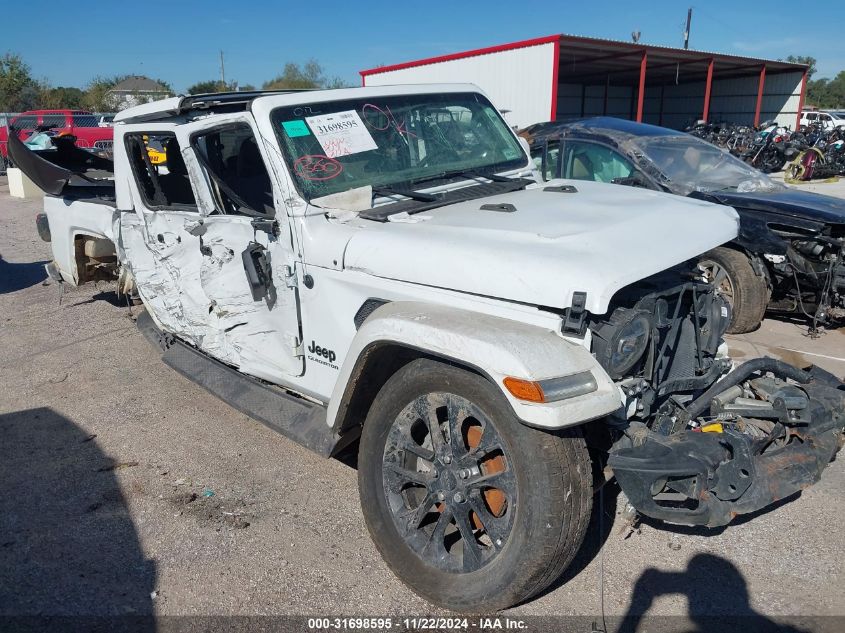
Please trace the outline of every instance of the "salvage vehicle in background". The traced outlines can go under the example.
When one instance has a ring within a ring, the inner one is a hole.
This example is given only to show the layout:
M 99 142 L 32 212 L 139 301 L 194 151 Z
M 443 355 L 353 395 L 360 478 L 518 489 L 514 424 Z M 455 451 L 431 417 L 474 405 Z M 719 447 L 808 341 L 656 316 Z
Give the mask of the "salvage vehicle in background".
M 79 147 L 107 151 L 111 151 L 113 132 L 111 127 L 100 127 L 100 118 L 87 111 L 63 109 L 56 110 L 33 110 L 22 113 L 10 119 L 6 126 L 0 127 L 0 159 L 6 160 L 7 156 L 7 143 L 10 131 L 13 131 L 20 140 L 26 140 L 35 132 L 53 131 L 57 133 L 70 134 L 77 138 L 76 143 Z
M 802 111 L 799 120 L 799 126 L 808 126 L 818 125 L 826 129 L 833 129 L 841 126 L 845 126 L 845 113 L 837 111 Z
M 51 242 L 54 259 L 46 268 L 54 280 L 75 285 L 112 275 L 122 293 L 137 294 L 146 308 L 137 323 L 168 365 L 239 409 L 326 457 L 357 447 L 360 503 L 372 539 L 394 573 L 427 600 L 455 610 L 481 612 L 508 607 L 541 592 L 563 573 L 584 540 L 596 486 L 608 465 L 634 507 L 649 516 L 675 523 L 719 526 L 815 483 L 839 447 L 844 423 L 842 383 L 817 368 L 803 370 L 766 357 L 734 369 L 721 336 L 730 322 L 730 307 L 688 261 L 736 236 L 738 220 L 732 208 L 651 191 L 556 180 L 539 185 L 528 153 L 485 95 L 472 85 L 420 85 L 270 93 L 233 93 L 174 98 L 125 110 L 116 117 L 113 175 L 92 164 L 54 164 L 11 139 L 12 158 L 47 193 L 38 231 Z M 152 164 L 144 138 L 166 138 L 167 168 Z
M 812 330 L 845 317 L 845 200 L 792 189 L 774 181 L 724 151 L 694 136 L 665 128 L 607 117 L 599 117 L 569 122 L 538 124 L 528 130 L 532 155 L 545 179 L 564 178 L 630 185 L 705 200 L 735 208 L 740 218 L 739 236 L 703 255 L 699 262 L 702 271 L 732 306 L 731 333 L 743 333 L 757 329 L 766 311 L 804 316 L 812 322 Z

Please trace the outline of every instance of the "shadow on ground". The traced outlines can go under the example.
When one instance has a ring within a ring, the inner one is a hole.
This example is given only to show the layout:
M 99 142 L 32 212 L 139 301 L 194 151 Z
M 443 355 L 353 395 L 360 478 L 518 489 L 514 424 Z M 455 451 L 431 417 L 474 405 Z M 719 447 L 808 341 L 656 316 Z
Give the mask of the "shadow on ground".
M 726 559 L 710 554 L 698 554 L 689 561 L 686 570 L 679 572 L 666 572 L 652 568 L 646 569 L 640 576 L 634 586 L 629 607 L 624 619 L 616 630 L 620 633 L 634 633 L 638 631 L 657 631 L 670 630 L 674 631 L 731 633 L 735 632 L 798 633 L 805 630 L 788 624 L 781 624 L 755 611 L 750 605 L 748 585 L 738 568 Z M 650 616 L 646 615 L 657 598 L 666 595 L 685 595 L 688 603 L 688 614 L 685 625 L 681 623 L 681 618 Z
M 115 465 L 91 437 L 70 420 L 48 408 L 38 408 L 0 415 L 0 480 L 3 492 L 0 496 L 0 629 L 15 616 L 103 616 L 147 616 L 153 614 L 152 593 L 155 588 L 156 573 L 154 562 L 145 559 L 136 531 L 114 472 Z M 152 618 L 142 618 L 147 624 L 133 630 L 154 630 Z M 74 617 L 63 623 L 73 628 Z M 24 622 L 14 628 L 28 629 Z
M 22 263 L 11 263 L 7 261 L 0 254 L 0 294 L 10 293 L 28 288 L 44 281 L 47 277 L 44 267 L 46 261 Z

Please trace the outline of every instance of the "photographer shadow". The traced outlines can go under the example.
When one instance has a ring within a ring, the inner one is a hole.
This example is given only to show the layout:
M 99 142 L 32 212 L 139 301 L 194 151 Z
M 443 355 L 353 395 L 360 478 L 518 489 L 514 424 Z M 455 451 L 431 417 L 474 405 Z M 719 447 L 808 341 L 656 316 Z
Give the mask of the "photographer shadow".
M 153 596 L 156 579 L 155 563 L 146 559 L 114 469 L 118 467 L 99 447 L 93 435 L 88 434 L 70 420 L 47 407 L 0 414 L 0 480 L 4 494 L 0 494 L 0 630 L 37 630 L 51 618 L 58 619 L 54 630 L 97 630 L 96 620 L 107 628 L 138 631 L 155 631 Z
M 806 633 L 803 629 L 779 623 L 755 611 L 750 604 L 748 585 L 738 568 L 729 561 L 713 554 L 697 554 L 689 562 L 684 572 L 666 572 L 653 568 L 646 569 L 640 576 L 635 584 L 627 612 L 616 631 L 620 633 L 636 633 L 640 631 L 662 631 L 664 625 L 673 631 L 735 633 Z M 685 595 L 688 602 L 688 616 L 646 616 L 657 598 L 665 595 Z

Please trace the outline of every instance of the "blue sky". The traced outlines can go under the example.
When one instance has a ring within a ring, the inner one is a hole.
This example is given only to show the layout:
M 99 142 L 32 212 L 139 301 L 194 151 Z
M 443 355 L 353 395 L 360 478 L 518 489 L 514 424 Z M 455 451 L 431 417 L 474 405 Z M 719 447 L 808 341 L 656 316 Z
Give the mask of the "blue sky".
M 257 85 L 279 73 L 285 62 L 318 59 L 329 74 L 359 86 L 361 69 L 562 32 L 580 35 L 629 40 L 632 30 L 641 31 L 643 43 L 680 47 L 688 3 L 661 0 L 630 0 L 622 2 L 462 2 L 436 0 L 336 2 L 206 1 L 199 3 L 151 0 L 130 3 L 93 1 L 70 6 L 60 2 L 4 0 L 19 8 L 14 13 L 45 18 L 19 21 L 17 28 L 2 30 L 0 52 L 17 52 L 31 65 L 34 75 L 57 85 L 84 86 L 94 75 L 141 74 L 164 79 L 180 92 L 196 81 L 219 77 L 219 50 L 224 50 L 227 78 Z M 690 48 L 776 59 L 791 54 L 816 56 L 820 76 L 832 76 L 845 67 L 842 27 L 845 23 L 845 2 L 826 3 L 820 15 L 798 14 L 799 3 L 772 0 L 762 4 L 720 0 L 694 6 Z

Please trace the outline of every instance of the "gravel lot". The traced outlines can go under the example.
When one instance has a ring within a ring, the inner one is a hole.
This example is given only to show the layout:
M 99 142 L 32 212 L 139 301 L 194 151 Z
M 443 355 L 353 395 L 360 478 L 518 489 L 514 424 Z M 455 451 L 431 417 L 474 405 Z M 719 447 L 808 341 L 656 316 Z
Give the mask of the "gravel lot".
M 400 584 L 383 564 L 369 538 L 359 509 L 355 469 L 337 460 L 323 460 L 239 413 L 166 367 L 136 329 L 126 306 L 115 305 L 110 286 L 67 289 L 44 283 L 43 265 L 51 251 L 36 235 L 33 218 L 41 202 L 11 199 L 5 179 L 0 179 L 0 515 L 0 614 L 156 614 L 160 615 L 349 614 L 430 614 L 437 611 Z M 599 614 L 600 545 L 603 549 L 605 609 L 609 616 L 640 613 L 688 616 L 694 624 L 711 615 L 845 616 L 845 545 L 840 533 L 845 522 L 845 459 L 829 466 L 821 482 L 790 503 L 722 530 L 682 529 L 647 522 L 631 538 L 622 539 L 617 497 L 611 488 L 605 493 L 603 530 L 599 530 L 597 511 L 588 540 L 568 576 L 546 594 L 511 611 L 511 616 Z M 841 376 L 845 373 L 845 336 L 831 331 L 815 341 L 804 336 L 805 326 L 768 320 L 759 331 L 731 342 L 734 355 L 769 353 L 817 362 Z

